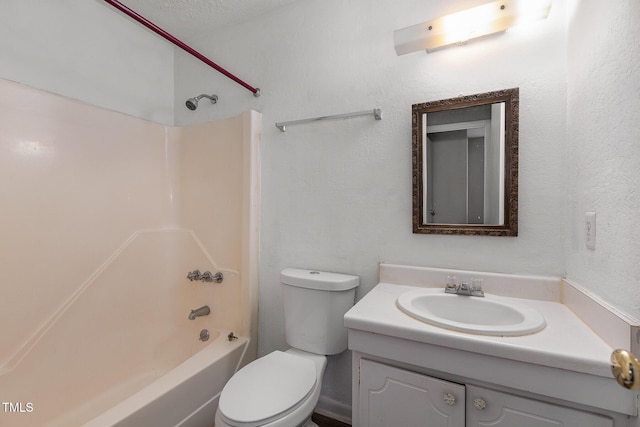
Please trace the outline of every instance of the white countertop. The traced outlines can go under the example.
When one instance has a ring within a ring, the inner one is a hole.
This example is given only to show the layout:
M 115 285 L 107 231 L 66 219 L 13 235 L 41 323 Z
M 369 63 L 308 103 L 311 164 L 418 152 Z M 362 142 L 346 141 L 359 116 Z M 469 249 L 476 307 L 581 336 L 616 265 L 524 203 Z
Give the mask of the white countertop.
M 521 303 L 537 310 L 545 317 L 546 326 L 542 331 L 529 335 L 512 337 L 484 336 L 458 332 L 430 325 L 409 316 L 396 307 L 396 299 L 400 294 L 420 287 L 385 283 L 379 283 L 352 308 L 344 317 L 344 323 L 347 328 L 369 332 L 465 351 L 604 377 L 611 378 L 610 355 L 613 349 L 597 335 L 570 310 L 563 303 L 541 300 L 513 298 Z

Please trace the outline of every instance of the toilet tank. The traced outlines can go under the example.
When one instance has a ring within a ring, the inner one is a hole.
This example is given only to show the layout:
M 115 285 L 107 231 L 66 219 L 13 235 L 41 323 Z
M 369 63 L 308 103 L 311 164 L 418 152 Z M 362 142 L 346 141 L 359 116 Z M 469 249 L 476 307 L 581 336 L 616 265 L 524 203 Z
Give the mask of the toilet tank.
M 308 352 L 325 355 L 337 354 L 347 349 L 348 340 L 347 331 L 343 324 L 343 318 L 346 312 L 353 306 L 355 298 L 355 290 L 359 283 L 359 277 L 350 275 L 301 269 L 288 268 L 281 271 L 281 282 L 283 286 L 284 309 L 286 336 L 287 343 L 292 347 Z

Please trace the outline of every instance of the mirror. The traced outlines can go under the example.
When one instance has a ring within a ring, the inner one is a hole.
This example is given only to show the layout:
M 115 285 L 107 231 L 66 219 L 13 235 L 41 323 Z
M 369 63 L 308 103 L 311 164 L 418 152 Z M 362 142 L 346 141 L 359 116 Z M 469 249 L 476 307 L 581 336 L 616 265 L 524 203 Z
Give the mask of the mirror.
M 412 105 L 413 191 L 413 232 L 423 234 L 451 234 L 505 236 L 517 236 L 518 159 L 519 109 L 519 88 L 509 89 Z

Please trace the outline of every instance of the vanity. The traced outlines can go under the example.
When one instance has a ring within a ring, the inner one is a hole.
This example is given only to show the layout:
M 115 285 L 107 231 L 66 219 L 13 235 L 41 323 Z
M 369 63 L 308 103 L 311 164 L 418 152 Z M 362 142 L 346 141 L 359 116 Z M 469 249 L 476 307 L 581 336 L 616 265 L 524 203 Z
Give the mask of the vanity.
M 344 320 L 349 332 L 349 347 L 353 353 L 353 425 L 357 427 L 424 426 L 470 427 L 481 426 L 535 427 L 554 426 L 597 427 L 638 426 L 638 392 L 622 388 L 611 375 L 610 355 L 617 345 L 636 350 L 630 337 L 637 336 L 637 325 L 603 306 L 574 285 L 560 278 L 512 275 L 380 264 L 380 282 L 346 314 Z M 510 325 L 519 321 L 503 317 L 516 314 L 495 311 L 498 321 L 482 319 L 482 312 L 488 312 L 494 299 L 498 304 L 513 305 L 514 310 L 530 310 L 533 317 L 539 315 L 545 320 L 531 329 L 508 331 Z M 474 296 L 444 295 L 445 284 L 452 276 L 465 283 L 480 282 L 488 300 L 467 305 Z M 462 331 L 457 324 L 466 322 L 479 329 Z M 443 312 L 421 316 L 438 306 L 447 306 Z M 453 320 L 444 318 L 447 312 L 455 314 Z

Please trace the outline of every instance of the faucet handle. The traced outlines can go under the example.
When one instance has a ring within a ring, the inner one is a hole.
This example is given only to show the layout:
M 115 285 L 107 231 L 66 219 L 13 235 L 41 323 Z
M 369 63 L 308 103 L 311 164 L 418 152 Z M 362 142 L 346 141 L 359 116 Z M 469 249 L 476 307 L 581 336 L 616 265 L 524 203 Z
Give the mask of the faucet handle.
M 204 272 L 199 278 L 201 281 L 206 282 L 211 282 L 220 283 L 223 281 L 224 277 L 222 273 L 220 272 L 213 274 L 209 271 Z
M 472 280 L 471 287 L 471 291 L 472 295 L 477 296 L 484 296 L 484 292 L 482 288 L 483 279 L 479 278 L 473 278 Z
M 447 277 L 447 281 L 445 285 L 445 292 L 448 293 L 456 293 L 458 286 L 456 283 L 456 277 L 453 275 L 451 275 Z
M 188 279 L 191 281 L 197 280 L 201 280 L 201 276 L 199 270 L 195 270 L 190 272 L 189 272 L 186 277 Z

